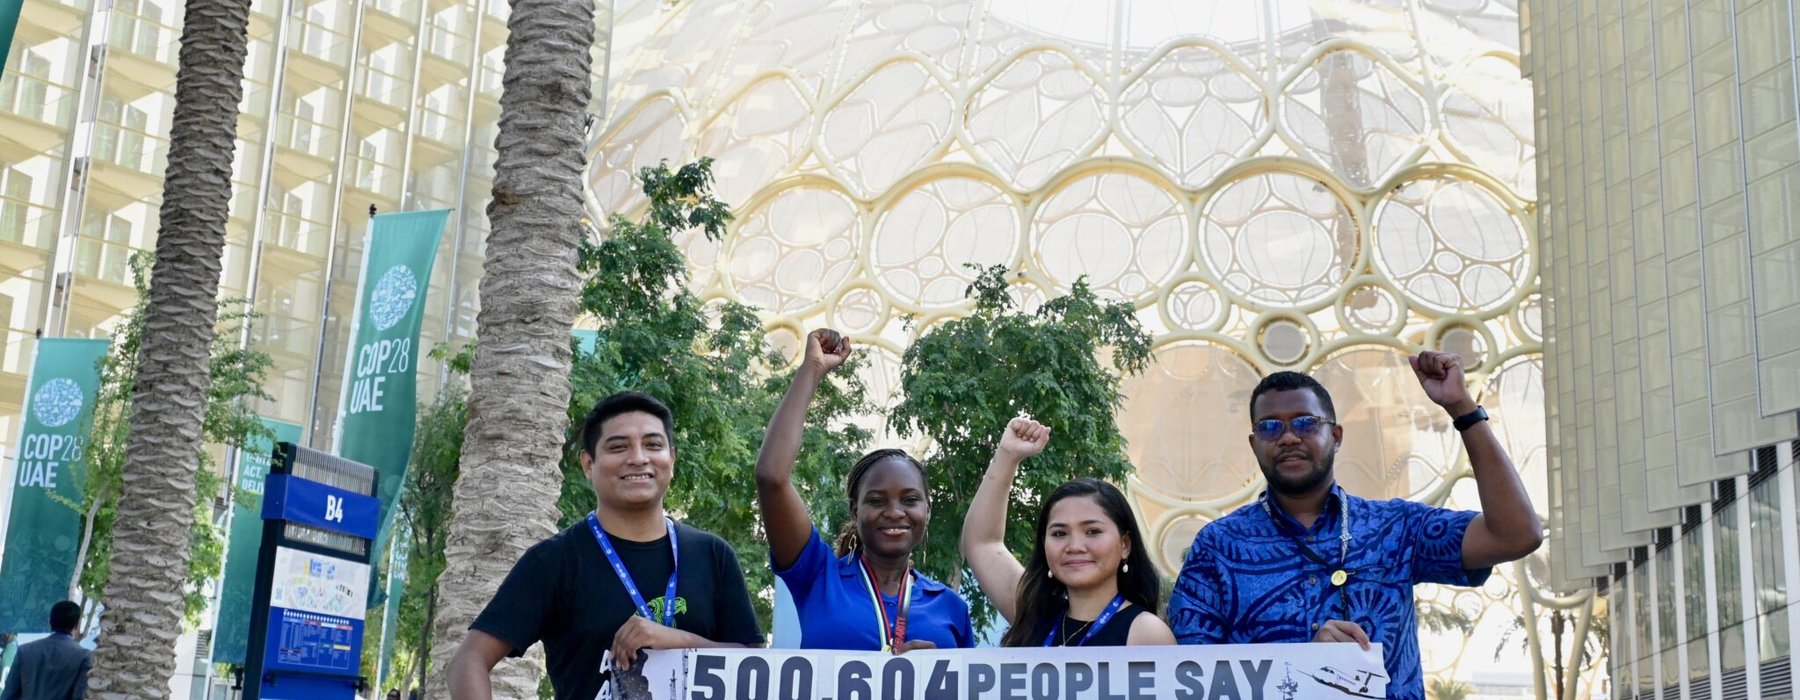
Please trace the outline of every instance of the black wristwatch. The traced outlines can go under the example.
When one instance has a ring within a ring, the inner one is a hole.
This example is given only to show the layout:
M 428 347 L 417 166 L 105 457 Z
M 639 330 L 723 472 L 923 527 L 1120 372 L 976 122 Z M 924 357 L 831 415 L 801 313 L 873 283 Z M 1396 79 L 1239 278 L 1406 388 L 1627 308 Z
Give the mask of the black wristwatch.
M 1453 422 L 1454 428 L 1460 432 L 1465 431 L 1480 422 L 1488 420 L 1489 417 L 1484 408 L 1478 405 L 1474 410 L 1455 418 Z

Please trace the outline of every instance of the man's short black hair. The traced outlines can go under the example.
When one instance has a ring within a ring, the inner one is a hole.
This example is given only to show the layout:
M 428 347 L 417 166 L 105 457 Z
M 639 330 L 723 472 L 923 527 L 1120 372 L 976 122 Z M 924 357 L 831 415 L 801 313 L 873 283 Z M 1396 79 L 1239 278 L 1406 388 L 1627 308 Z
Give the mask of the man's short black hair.
M 1280 371 L 1265 376 L 1254 389 L 1250 398 L 1250 411 L 1252 421 L 1256 419 L 1255 409 L 1256 401 L 1263 394 L 1275 391 L 1310 390 L 1316 395 L 1326 414 L 1324 418 L 1336 421 L 1335 408 L 1329 393 L 1318 381 L 1306 374 L 1290 371 Z
M 56 632 L 73 633 L 80 621 L 81 615 L 81 606 L 75 602 L 65 600 L 54 604 L 50 611 L 50 625 L 52 630 Z
M 602 425 L 608 420 L 627 413 L 640 412 L 650 414 L 660 420 L 670 445 L 674 445 L 673 415 L 667 405 L 650 395 L 634 391 L 622 391 L 606 397 L 597 402 L 585 419 L 581 434 L 581 450 L 593 455 L 601 436 Z

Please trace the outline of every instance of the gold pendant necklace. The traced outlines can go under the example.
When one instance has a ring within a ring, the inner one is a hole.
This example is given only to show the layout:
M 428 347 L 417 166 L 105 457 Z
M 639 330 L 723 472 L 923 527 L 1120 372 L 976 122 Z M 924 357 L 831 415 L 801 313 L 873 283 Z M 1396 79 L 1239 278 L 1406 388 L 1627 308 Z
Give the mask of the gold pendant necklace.
M 1069 641 L 1076 638 L 1091 625 L 1095 622 L 1090 620 L 1080 626 L 1064 636 L 1059 646 L 1067 647 Z M 1065 616 L 1065 621 L 1073 621 L 1073 619 Z M 1064 628 L 1069 627 L 1065 622 Z

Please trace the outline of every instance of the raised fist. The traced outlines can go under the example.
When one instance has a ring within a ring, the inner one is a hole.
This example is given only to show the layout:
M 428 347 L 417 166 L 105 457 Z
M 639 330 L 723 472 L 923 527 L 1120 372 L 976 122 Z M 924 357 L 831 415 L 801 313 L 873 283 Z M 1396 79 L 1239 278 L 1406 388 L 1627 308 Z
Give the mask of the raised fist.
M 1011 420 L 1003 431 L 997 450 L 998 455 L 1009 457 L 1015 461 L 1021 461 L 1041 453 L 1046 446 L 1051 433 L 1050 428 L 1030 418 L 1021 416 Z
M 1434 351 L 1424 351 L 1408 360 L 1423 390 L 1434 403 L 1454 413 L 1460 410 L 1470 410 L 1473 405 L 1465 380 L 1461 358 L 1454 354 Z
M 851 341 L 832 329 L 821 328 L 808 333 L 805 353 L 804 362 L 826 372 L 830 371 L 844 364 L 851 354 Z

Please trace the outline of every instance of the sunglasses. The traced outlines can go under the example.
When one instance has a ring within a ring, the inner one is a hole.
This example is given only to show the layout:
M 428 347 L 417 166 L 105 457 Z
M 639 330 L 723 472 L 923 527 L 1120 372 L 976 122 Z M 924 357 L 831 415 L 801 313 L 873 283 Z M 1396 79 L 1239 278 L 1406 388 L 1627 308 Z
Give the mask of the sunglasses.
M 1261 440 L 1272 442 L 1280 438 L 1284 432 L 1290 429 L 1298 438 L 1307 439 L 1316 436 L 1325 426 L 1334 424 L 1334 422 L 1318 416 L 1302 415 L 1285 422 L 1277 419 L 1265 419 L 1253 423 L 1253 433 Z

